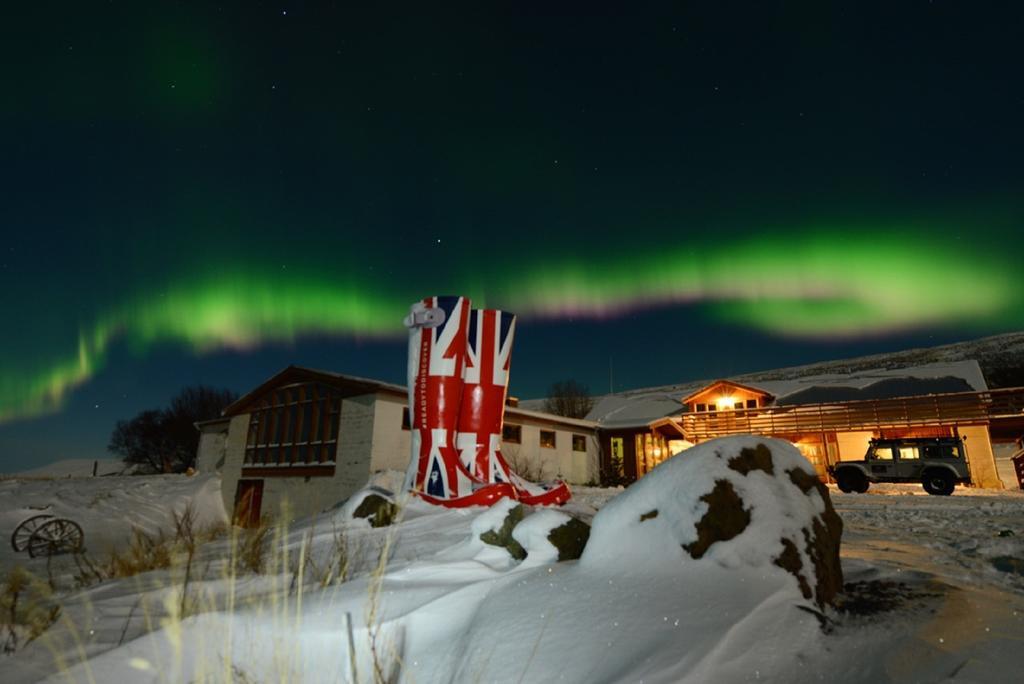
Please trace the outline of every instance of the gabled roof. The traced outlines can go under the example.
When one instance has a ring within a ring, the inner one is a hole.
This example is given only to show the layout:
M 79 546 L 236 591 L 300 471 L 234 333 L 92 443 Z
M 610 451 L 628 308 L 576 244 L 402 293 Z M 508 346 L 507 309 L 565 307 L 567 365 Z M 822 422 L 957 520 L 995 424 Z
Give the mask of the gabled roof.
M 319 382 L 341 391 L 344 396 L 356 396 L 366 394 L 383 393 L 402 396 L 406 396 L 406 387 L 371 379 L 291 365 L 276 374 L 225 408 L 221 415 L 229 416 L 245 413 L 251 403 L 273 388 L 286 384 L 306 382 Z
M 222 416 L 226 417 L 246 413 L 253 403 L 267 392 L 282 385 L 307 382 L 318 382 L 339 390 L 344 397 L 372 394 L 385 394 L 404 398 L 408 396 L 406 387 L 377 380 L 291 365 L 279 372 L 231 404 L 223 410 Z M 506 406 L 505 411 L 506 416 L 526 419 L 530 418 L 546 422 L 593 430 L 599 425 L 591 420 L 570 418 L 524 408 Z M 221 418 L 208 423 L 218 423 L 225 418 Z
M 773 395 L 767 390 L 749 385 L 742 384 L 732 380 L 724 379 L 720 379 L 710 383 L 679 400 L 683 404 L 689 403 L 699 396 L 720 386 L 727 386 L 763 396 L 772 397 Z

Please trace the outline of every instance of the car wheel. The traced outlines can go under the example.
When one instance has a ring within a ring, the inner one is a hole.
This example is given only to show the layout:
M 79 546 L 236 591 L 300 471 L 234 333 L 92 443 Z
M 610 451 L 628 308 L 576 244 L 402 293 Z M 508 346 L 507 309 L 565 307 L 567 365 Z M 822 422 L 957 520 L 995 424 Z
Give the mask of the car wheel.
M 934 470 L 925 472 L 922 483 L 924 488 L 927 493 L 931 495 L 949 495 L 955 490 L 955 481 L 951 474 L 943 470 Z
M 856 470 L 848 468 L 839 471 L 836 476 L 838 489 L 846 494 L 851 492 L 862 493 L 868 490 L 868 484 L 867 480 L 863 474 Z

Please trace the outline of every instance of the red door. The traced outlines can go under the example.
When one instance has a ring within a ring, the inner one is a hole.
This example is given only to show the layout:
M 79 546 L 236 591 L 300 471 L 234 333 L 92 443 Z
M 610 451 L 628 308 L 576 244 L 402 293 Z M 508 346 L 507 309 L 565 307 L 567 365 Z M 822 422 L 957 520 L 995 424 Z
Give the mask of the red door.
M 234 509 L 234 524 L 244 527 L 258 527 L 261 516 L 261 506 L 264 480 L 239 480 L 237 485 Z

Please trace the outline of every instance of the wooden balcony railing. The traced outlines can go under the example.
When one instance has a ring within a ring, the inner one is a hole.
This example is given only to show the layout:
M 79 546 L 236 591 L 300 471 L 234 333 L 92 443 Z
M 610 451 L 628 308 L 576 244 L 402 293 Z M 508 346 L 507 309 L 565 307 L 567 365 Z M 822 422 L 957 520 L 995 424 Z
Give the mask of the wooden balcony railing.
M 1024 387 L 978 392 L 953 393 L 880 400 L 865 400 L 819 404 L 718 411 L 705 413 L 687 413 L 673 420 L 689 441 L 696 441 L 724 435 L 746 433 L 772 435 L 829 431 L 878 430 L 888 428 L 940 426 L 957 424 L 986 423 L 1003 419 L 1024 417 Z

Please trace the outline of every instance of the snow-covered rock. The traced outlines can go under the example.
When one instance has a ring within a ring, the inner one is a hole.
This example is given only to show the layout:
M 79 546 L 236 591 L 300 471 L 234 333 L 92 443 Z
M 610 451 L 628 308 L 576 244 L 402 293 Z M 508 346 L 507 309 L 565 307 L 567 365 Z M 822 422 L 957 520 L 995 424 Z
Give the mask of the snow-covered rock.
M 338 506 L 332 517 L 335 523 L 346 523 L 350 524 L 357 521 L 364 522 L 372 527 L 384 527 L 392 524 L 397 516 L 399 508 L 394 495 L 391 491 L 377 486 L 372 485 L 359 490 Z
M 529 515 L 512 530 L 513 537 L 527 553 L 527 561 L 532 564 L 543 564 L 576 559 L 580 557 L 589 536 L 589 525 L 556 509 L 545 508 L 537 510 Z
M 471 527 L 473 536 L 490 545 L 506 549 L 513 559 L 522 560 L 526 557 L 527 552 L 513 535 L 513 530 L 524 519 L 525 509 L 522 505 L 510 499 L 501 499 L 497 503 L 475 519 Z
M 702 443 L 665 462 L 606 505 L 594 518 L 591 535 L 580 564 L 607 572 L 617 569 L 624 573 L 635 567 L 637 558 L 643 558 L 651 570 L 672 573 L 689 563 L 713 563 L 726 568 L 754 568 L 769 573 L 790 573 L 802 598 L 812 599 L 820 606 L 831 602 L 842 586 L 839 550 L 842 523 L 831 504 L 827 489 L 819 481 L 812 466 L 791 443 L 774 439 L 747 437 L 729 437 Z

